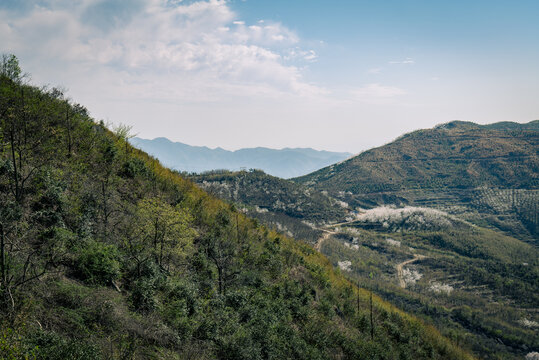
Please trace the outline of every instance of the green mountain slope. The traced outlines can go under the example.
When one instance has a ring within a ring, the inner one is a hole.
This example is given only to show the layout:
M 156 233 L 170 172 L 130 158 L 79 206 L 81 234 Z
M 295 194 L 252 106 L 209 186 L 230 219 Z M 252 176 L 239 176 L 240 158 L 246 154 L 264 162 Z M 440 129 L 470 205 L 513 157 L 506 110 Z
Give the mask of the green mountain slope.
M 509 234 L 534 242 L 539 233 L 539 222 L 537 207 L 539 200 L 539 121 L 521 124 L 507 122 L 487 125 L 456 121 L 430 129 L 417 131 L 404 135 L 391 143 L 365 152 L 355 157 L 294 180 L 299 183 L 329 192 L 354 206 L 369 207 L 386 204 L 426 206 L 446 210 L 475 222 L 505 231 Z
M 16 57 L 4 58 L 0 73 L 0 358 L 15 359 L 334 359 L 468 359 L 472 358 L 432 328 L 374 296 L 373 306 L 369 306 L 369 293 L 354 286 L 321 255 L 308 246 L 268 230 L 159 164 L 155 159 L 129 145 L 127 128 L 119 128 L 112 132 L 89 117 L 85 108 L 69 101 L 56 89 L 42 89 L 22 84 Z
M 522 214 L 534 215 L 536 189 L 525 188 L 501 188 L 492 186 L 503 181 L 502 173 L 492 179 L 485 175 L 482 187 L 454 188 L 441 184 L 427 188 L 418 186 L 393 192 L 353 193 L 350 188 L 333 188 L 311 183 L 291 185 L 289 181 L 274 178 L 260 172 L 220 173 L 197 176 L 192 179 L 213 194 L 234 204 L 283 233 L 301 234 L 300 238 L 316 243 L 316 247 L 349 278 L 373 289 L 387 300 L 435 325 L 441 332 L 480 357 L 498 359 L 518 359 L 539 348 L 535 334 L 539 321 L 537 316 L 539 285 L 539 252 L 536 247 L 514 237 L 519 237 L 533 243 L 533 234 L 524 225 Z M 504 123 L 482 126 L 471 123 L 452 123 L 438 128 L 458 128 L 460 133 L 495 128 L 499 131 L 520 128 L 532 131 L 538 122 L 525 124 Z M 341 213 L 327 212 L 328 204 L 340 204 L 334 199 L 342 199 L 358 206 L 372 207 L 382 203 L 390 205 L 354 212 L 348 207 Z M 467 151 L 471 153 L 484 151 L 482 142 L 469 142 Z M 423 174 L 433 170 L 421 162 L 410 165 Z M 530 164 L 508 164 L 523 168 L 524 176 L 530 176 Z M 437 171 L 454 171 L 442 163 Z M 376 188 L 378 179 L 371 181 L 364 185 Z M 309 217 L 315 228 L 306 226 L 304 220 Z M 530 179 L 510 179 L 524 183 Z M 422 206 L 403 206 L 410 203 Z M 343 172 L 355 169 L 347 167 Z

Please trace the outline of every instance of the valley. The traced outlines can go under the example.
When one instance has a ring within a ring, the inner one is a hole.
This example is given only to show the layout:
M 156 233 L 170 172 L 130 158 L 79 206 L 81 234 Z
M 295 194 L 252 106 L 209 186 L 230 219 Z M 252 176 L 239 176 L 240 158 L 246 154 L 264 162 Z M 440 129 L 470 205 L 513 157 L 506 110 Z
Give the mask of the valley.
M 261 172 L 230 172 L 220 177 L 211 173 L 196 175 L 193 180 L 212 193 L 235 204 L 246 213 L 273 228 L 310 244 L 328 258 L 348 278 L 436 327 L 459 345 L 483 358 L 520 359 L 539 345 L 536 335 L 539 312 L 539 252 L 537 246 L 537 146 L 539 139 L 538 121 L 527 124 L 496 124 L 485 126 L 458 122 L 407 135 L 379 149 L 370 150 L 354 158 L 292 181 L 270 177 Z M 450 156 L 456 146 L 466 152 L 484 154 L 471 159 L 466 156 Z M 423 151 L 422 158 L 414 154 L 402 160 L 413 148 L 415 152 Z M 508 155 L 519 148 L 522 156 Z M 497 137 L 487 145 L 493 130 Z M 386 156 L 402 159 L 385 162 Z M 483 166 L 476 172 L 471 170 L 475 166 Z M 498 141 L 504 144 L 492 145 Z

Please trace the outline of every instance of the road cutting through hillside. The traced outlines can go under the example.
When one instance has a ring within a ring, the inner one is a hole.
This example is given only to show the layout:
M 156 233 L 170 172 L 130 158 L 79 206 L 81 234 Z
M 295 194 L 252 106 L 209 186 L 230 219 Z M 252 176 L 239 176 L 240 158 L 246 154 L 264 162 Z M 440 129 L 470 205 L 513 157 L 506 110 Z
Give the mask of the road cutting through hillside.
M 406 285 L 406 284 L 403 277 L 403 267 L 418 260 L 420 260 L 426 258 L 426 256 L 417 254 L 414 254 L 414 258 L 403 262 L 396 265 L 397 273 L 399 281 L 400 286 L 405 289 Z

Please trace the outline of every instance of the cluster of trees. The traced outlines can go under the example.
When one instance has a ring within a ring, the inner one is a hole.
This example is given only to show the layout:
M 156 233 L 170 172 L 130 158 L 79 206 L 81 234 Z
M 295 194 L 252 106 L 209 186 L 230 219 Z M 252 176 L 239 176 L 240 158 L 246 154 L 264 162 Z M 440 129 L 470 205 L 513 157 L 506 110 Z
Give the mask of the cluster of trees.
M 15 56 L 5 56 L 0 66 L 0 359 L 120 359 L 173 358 L 268 359 L 288 358 L 307 359 L 342 358 L 470 358 L 437 332 L 376 298 L 371 312 L 367 293 L 355 287 L 332 268 L 328 261 L 310 247 L 268 230 L 159 164 L 156 160 L 128 144 L 129 128 L 121 127 L 111 130 L 90 118 L 86 109 L 70 100 L 59 89 L 34 87 L 26 83 Z

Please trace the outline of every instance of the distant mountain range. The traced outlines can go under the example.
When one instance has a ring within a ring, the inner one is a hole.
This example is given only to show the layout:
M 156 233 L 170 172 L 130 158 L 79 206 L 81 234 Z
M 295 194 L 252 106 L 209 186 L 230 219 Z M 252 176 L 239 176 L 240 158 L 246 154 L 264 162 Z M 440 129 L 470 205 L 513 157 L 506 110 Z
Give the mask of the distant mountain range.
M 229 151 L 221 148 L 211 149 L 207 147 L 193 146 L 178 142 L 173 142 L 166 138 L 161 137 L 150 140 L 136 137 L 131 140 L 131 144 L 158 158 L 166 166 L 181 171 L 200 173 L 211 170 L 222 169 L 237 171 L 244 169 L 259 169 L 271 175 L 283 178 L 289 178 L 301 176 L 312 172 L 329 165 L 349 158 L 352 154 L 316 150 L 309 148 L 287 148 L 278 150 L 261 147 L 240 149 L 235 151 Z

